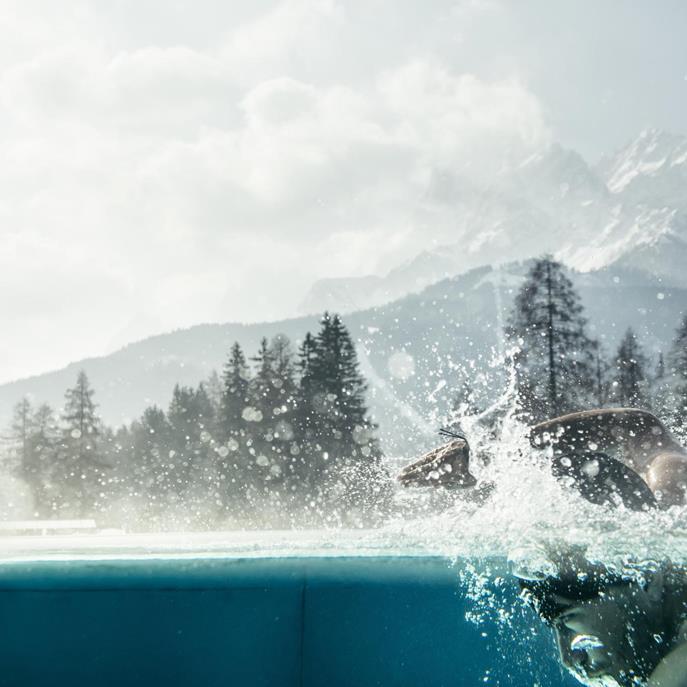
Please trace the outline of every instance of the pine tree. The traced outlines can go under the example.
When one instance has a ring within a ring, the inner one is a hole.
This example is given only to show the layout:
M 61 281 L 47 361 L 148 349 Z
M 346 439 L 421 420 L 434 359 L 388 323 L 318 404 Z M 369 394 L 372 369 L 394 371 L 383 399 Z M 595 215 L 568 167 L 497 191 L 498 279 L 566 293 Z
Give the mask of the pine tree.
M 59 487 L 52 479 L 53 466 L 56 460 L 59 441 L 59 430 L 54 410 L 46 403 L 40 405 L 34 413 L 30 441 L 30 451 L 31 463 L 22 467 L 22 476 L 30 485 L 33 491 L 35 512 L 41 517 L 49 517 L 52 513 L 55 499 L 53 495 Z
M 315 411 L 312 405 L 312 400 L 315 393 L 315 382 L 313 370 L 314 362 L 317 355 L 317 343 L 311 333 L 307 332 L 298 350 L 297 370 L 300 377 L 296 392 L 296 432 L 298 440 L 303 446 L 313 440 L 315 431 Z
M 230 451 L 239 451 L 245 440 L 246 421 L 244 417 L 245 411 L 249 403 L 249 383 L 250 377 L 245 356 L 237 341 L 231 348 L 229 358 L 223 370 L 222 383 L 222 391 L 218 424 L 220 441 L 228 442 Z
M 660 418 L 669 421 L 672 419 L 672 412 L 674 401 L 671 387 L 670 378 L 667 372 L 666 365 L 663 353 L 660 351 L 656 367 L 655 373 L 651 381 L 651 393 L 653 409 Z
M 197 388 L 175 385 L 167 416 L 170 426 L 170 476 L 171 480 L 170 491 L 175 492 L 179 501 L 200 480 L 211 480 L 214 461 L 214 448 L 212 444 L 211 429 L 215 424 L 214 410 L 203 384 Z
M 594 387 L 594 345 L 586 332 L 586 323 L 579 297 L 561 264 L 547 256 L 535 261 L 517 295 L 507 330 L 508 338 L 519 348 L 514 357 L 520 406 L 530 420 L 536 421 L 586 407 L 592 402 Z
M 257 484 L 259 491 L 266 492 L 265 481 L 270 481 L 281 478 L 283 471 L 282 467 L 274 452 L 275 410 L 281 405 L 279 391 L 276 382 L 273 353 L 268 344 L 267 338 L 262 338 L 258 353 L 251 359 L 256 365 L 255 373 L 249 387 L 249 395 L 250 403 L 244 416 L 251 426 L 251 452 L 257 467 L 255 473 L 259 480 Z
M 32 461 L 31 452 L 31 437 L 34 428 L 33 423 L 33 409 L 28 398 L 25 397 L 14 406 L 12 423 L 10 428 L 11 436 L 14 446 L 14 460 L 15 466 L 21 474 L 26 466 L 30 465 Z
M 32 493 L 34 505 L 34 512 L 39 512 L 42 488 L 44 477 L 41 473 L 41 464 L 35 448 L 35 416 L 30 401 L 25 397 L 15 405 L 11 427 L 12 454 L 10 471 L 26 482 Z
M 251 409 L 256 416 L 254 422 L 270 424 L 278 394 L 275 384 L 274 364 L 273 355 L 266 338 L 261 338 L 259 352 L 250 360 L 256 364 L 256 370 L 249 386 L 249 398 L 251 402 Z
M 238 342 L 234 342 L 222 373 L 222 390 L 219 413 L 217 438 L 220 443 L 217 448 L 219 476 L 222 484 L 222 508 L 226 511 L 238 512 L 246 508 L 246 487 L 251 478 L 255 458 L 248 453 L 253 444 L 248 432 L 249 419 L 252 419 L 249 396 L 250 375 L 245 356 Z
M 223 391 L 223 386 L 222 381 L 216 370 L 213 370 L 203 384 L 207 394 L 213 406 L 213 410 L 218 423 L 220 420 L 220 413 Z
M 55 479 L 63 482 L 68 501 L 64 505 L 67 511 L 84 516 L 94 516 L 101 503 L 100 495 L 107 467 L 100 457 L 98 442 L 101 429 L 100 421 L 96 413 L 96 405 L 93 400 L 93 393 L 87 376 L 82 369 L 77 376 L 76 385 L 65 392 L 65 404 L 62 416 L 63 428 Z
M 106 425 L 102 426 L 99 438 L 99 450 L 102 460 L 108 467 L 103 483 L 101 516 L 105 522 L 111 522 L 118 527 L 124 526 L 128 528 L 140 525 L 139 513 L 142 509 L 141 499 L 147 500 L 148 494 L 142 491 L 136 463 L 133 429 L 134 422 L 131 427 L 123 425 L 115 429 Z
M 130 483 L 130 496 L 135 499 L 141 499 L 143 513 L 158 524 L 170 499 L 175 500 L 178 492 L 175 482 L 175 454 L 172 448 L 172 428 L 163 410 L 156 406 L 147 407 L 140 419 L 132 424 L 131 430 L 133 450 L 132 473 Z
M 293 490 L 304 494 L 311 491 L 311 485 L 314 481 L 314 456 L 321 455 L 321 446 L 317 443 L 318 425 L 318 419 L 319 415 L 315 410 L 313 403 L 316 391 L 316 384 L 313 371 L 314 362 L 317 354 L 317 342 L 309 331 L 298 348 L 298 359 L 296 365 L 296 375 L 298 379 L 295 390 L 294 411 L 294 441 L 290 450 L 292 456 L 291 469 L 293 480 Z
M 374 434 L 376 427 L 368 417 L 365 397 L 367 386 L 360 372 L 354 343 L 339 316 L 325 313 L 321 322 L 321 328 L 315 340 L 314 355 L 310 361 L 309 384 L 312 395 L 310 401 L 313 411 L 310 423 L 312 432 L 311 453 L 308 457 L 308 471 L 328 492 L 339 490 L 342 504 L 353 505 L 350 500 L 356 485 L 361 488 L 357 495 L 358 501 L 363 502 L 369 494 L 365 489 L 372 488 L 379 476 L 380 449 Z
M 297 398 L 296 371 L 293 351 L 288 336 L 278 335 L 271 340 L 269 350 L 272 360 L 274 396 L 272 443 L 273 450 L 278 459 L 283 478 L 291 477 L 295 471 L 299 449 L 294 442 L 296 435 L 296 410 Z
M 49 514 L 46 494 L 49 490 L 50 478 L 49 470 L 53 459 L 57 440 L 57 431 L 53 410 L 44 403 L 34 412 L 29 400 L 25 398 L 15 406 L 12 431 L 15 442 L 15 454 L 13 470 L 31 488 L 34 504 L 34 512 L 42 517 Z
M 673 420 L 677 430 L 684 433 L 684 429 L 687 424 L 687 314 L 678 328 L 674 342 L 669 355 L 668 362 L 671 381 L 673 400 Z
M 621 342 L 616 355 L 614 368 L 615 376 L 613 383 L 613 398 L 615 403 L 623 407 L 650 408 L 651 404 L 649 397 L 647 376 L 645 371 L 648 363 L 635 334 L 632 329 L 628 328 Z
M 595 405 L 599 408 L 603 408 L 608 402 L 611 394 L 609 376 L 610 366 L 606 359 L 600 341 L 593 340 L 592 345 L 594 359 L 593 363 L 594 381 L 594 385 L 593 397 Z

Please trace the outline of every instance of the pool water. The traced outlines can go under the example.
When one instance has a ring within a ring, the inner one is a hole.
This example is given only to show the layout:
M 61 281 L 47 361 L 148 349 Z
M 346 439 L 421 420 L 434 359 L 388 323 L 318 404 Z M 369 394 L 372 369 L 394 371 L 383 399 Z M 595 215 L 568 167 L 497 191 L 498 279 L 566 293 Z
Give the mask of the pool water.
M 83 549 L 66 555 L 10 556 L 0 564 L 0 611 L 3 619 L 0 646 L 0 685 L 157 685 L 321 687 L 442 687 L 470 685 L 552 686 L 577 684 L 561 667 L 550 632 L 518 597 L 518 583 L 507 575 L 504 561 L 462 562 L 431 555 L 281 555 L 252 553 L 170 553 L 94 552 Z M 499 580 L 499 610 L 492 607 L 481 613 L 473 582 L 481 566 L 488 566 L 490 579 Z M 512 609 L 512 615 L 503 623 L 503 609 Z

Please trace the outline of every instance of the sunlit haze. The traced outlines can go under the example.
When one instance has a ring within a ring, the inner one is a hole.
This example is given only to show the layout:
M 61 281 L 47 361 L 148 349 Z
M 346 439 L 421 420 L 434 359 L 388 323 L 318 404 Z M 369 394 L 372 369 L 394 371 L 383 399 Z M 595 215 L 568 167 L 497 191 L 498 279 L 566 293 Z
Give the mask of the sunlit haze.
M 625 144 L 647 126 L 683 134 L 687 101 L 687 54 L 684 48 L 687 4 L 675 0 L 657 3 L 448 0 L 433 2 L 295 0 L 236 3 L 211 0 L 132 2 L 4 0 L 0 1 L 0 269 L 5 297 L 1 300 L 0 382 L 39 373 L 84 357 L 103 354 L 144 336 L 201 322 L 276 320 L 297 314 L 311 285 L 320 278 L 383 274 L 429 247 L 457 242 L 462 236 L 452 220 L 462 194 L 437 194 L 436 177 L 449 171 L 480 185 L 555 142 L 581 153 L 590 164 Z

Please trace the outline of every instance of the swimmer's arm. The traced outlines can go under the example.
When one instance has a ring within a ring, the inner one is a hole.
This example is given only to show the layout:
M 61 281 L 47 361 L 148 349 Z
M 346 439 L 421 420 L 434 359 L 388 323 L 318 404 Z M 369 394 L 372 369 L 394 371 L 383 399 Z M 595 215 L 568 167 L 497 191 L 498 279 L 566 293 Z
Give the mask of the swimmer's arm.
M 687 687 L 687 642 L 683 642 L 664 657 L 650 676 L 647 687 Z

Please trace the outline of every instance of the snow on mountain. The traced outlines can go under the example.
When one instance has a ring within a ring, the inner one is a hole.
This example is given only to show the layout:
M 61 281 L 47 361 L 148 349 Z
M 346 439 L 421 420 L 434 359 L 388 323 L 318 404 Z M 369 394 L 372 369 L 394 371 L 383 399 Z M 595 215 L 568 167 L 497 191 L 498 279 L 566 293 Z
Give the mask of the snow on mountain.
M 687 257 L 687 138 L 649 129 L 618 152 L 604 159 L 593 169 L 578 153 L 553 144 L 498 175 L 487 188 L 446 173 L 437 176 L 428 189 L 428 197 L 452 212 L 450 239 L 442 247 L 423 252 L 415 259 L 381 277 L 326 280 L 316 283 L 303 302 L 301 312 L 316 312 L 329 308 L 346 312 L 391 301 L 446 276 L 452 276 L 484 264 L 496 265 L 549 252 L 579 271 L 596 270 L 615 264 L 648 271 L 674 285 L 687 285 L 687 277 L 681 267 Z
M 609 190 L 618 203 L 617 222 L 607 231 L 600 234 L 592 244 L 590 251 L 607 257 L 602 264 L 615 264 L 639 268 L 661 277 L 668 283 L 682 285 L 687 284 L 684 266 L 687 262 L 687 137 L 673 135 L 657 130 L 646 130 L 636 139 L 612 156 L 601 161 L 596 169 L 607 184 Z M 603 261 L 598 259 L 590 263 L 592 268 Z
M 656 129 L 642 131 L 639 137 L 612 156 L 603 159 L 597 167 L 597 171 L 606 184 L 611 193 L 622 195 L 626 202 L 642 203 L 656 207 L 669 206 L 687 210 L 687 137 L 670 134 Z

